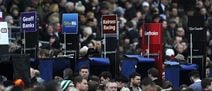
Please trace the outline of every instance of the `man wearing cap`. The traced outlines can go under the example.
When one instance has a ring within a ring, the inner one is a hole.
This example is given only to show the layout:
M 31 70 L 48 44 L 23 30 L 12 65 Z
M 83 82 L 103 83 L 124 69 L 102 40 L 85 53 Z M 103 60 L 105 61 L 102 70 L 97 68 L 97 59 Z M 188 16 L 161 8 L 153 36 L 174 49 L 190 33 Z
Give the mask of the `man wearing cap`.
M 173 60 L 175 54 L 173 49 L 167 49 L 165 52 L 165 61 L 169 61 Z
M 67 91 L 70 87 L 74 87 L 74 85 L 72 81 L 70 80 L 63 80 L 60 84 L 60 86 L 62 90 L 63 91 Z

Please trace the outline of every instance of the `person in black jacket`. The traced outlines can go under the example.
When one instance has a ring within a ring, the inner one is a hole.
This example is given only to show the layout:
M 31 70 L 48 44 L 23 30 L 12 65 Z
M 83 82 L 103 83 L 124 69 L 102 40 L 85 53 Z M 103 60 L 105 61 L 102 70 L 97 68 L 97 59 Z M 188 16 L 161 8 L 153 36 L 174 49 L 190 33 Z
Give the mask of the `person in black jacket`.
M 163 80 L 159 79 L 159 73 L 158 69 L 154 68 L 149 68 L 151 69 L 148 69 L 147 73 L 148 71 L 148 77 L 157 85 L 162 87 L 163 82 L 161 81 Z

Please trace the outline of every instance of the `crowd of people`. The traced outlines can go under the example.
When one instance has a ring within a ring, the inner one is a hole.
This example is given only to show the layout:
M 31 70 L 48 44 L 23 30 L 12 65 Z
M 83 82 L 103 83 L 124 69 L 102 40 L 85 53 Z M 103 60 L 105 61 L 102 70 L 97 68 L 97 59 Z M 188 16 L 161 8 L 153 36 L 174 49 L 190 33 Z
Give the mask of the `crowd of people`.
M 202 54 L 205 54 L 211 58 L 211 28 L 212 20 L 211 16 L 212 8 L 210 0 L 190 0 L 192 1 L 175 0 L 112 0 L 72 0 L 24 0 L 24 2 L 19 0 L 1 0 L 0 9 L 4 17 L 4 21 L 8 22 L 9 27 L 12 26 L 20 26 L 19 21 L 20 16 L 21 12 L 37 11 L 38 17 L 39 37 L 39 41 L 48 41 L 50 45 L 39 45 L 41 49 L 46 49 L 50 50 L 53 49 L 64 50 L 64 47 L 59 43 L 63 43 L 64 35 L 60 32 L 62 31 L 61 26 L 62 14 L 67 13 L 79 13 L 79 49 L 83 48 L 88 51 L 88 49 L 97 53 L 97 55 L 101 55 L 102 49 L 102 38 L 103 34 L 101 32 L 101 16 L 103 15 L 116 14 L 118 18 L 119 44 L 119 48 L 120 54 L 141 54 L 141 49 L 142 31 L 141 26 L 145 23 L 162 23 L 163 29 L 163 48 L 164 54 L 167 49 L 171 49 L 175 52 L 174 56 L 178 54 L 182 54 L 186 60 L 188 57 L 190 42 L 188 41 L 190 37 L 189 35 L 189 31 L 187 27 L 188 19 L 189 16 L 198 15 L 202 15 L 205 20 L 204 29 L 206 32 L 206 37 L 204 42 L 206 46 L 206 51 Z M 18 29 L 10 29 L 14 31 Z
M 194 70 L 189 73 L 189 79 L 191 79 L 192 83 L 188 85 L 189 84 L 181 84 L 180 87 L 176 88 L 173 84 L 173 83 L 169 81 L 164 79 L 160 79 L 158 69 L 157 69 L 153 67 L 147 70 L 147 75 L 146 77 L 142 77 L 139 73 L 135 72 L 130 75 L 129 78 L 123 77 L 125 76 L 120 75 L 115 78 L 111 78 L 113 77 L 109 71 L 105 71 L 101 72 L 98 76 L 96 75 L 91 75 L 89 68 L 86 66 L 81 66 L 81 67 L 77 73 L 74 73 L 71 68 L 67 68 L 63 70 L 63 74 L 60 78 L 60 76 L 55 76 L 54 79 L 46 81 L 40 77 L 40 74 L 38 70 L 31 68 L 30 70 L 31 74 L 30 75 L 30 80 L 31 78 L 30 84 L 26 84 L 23 79 L 17 79 L 13 81 L 7 79 L 6 77 L 2 76 L 0 78 L 0 91 L 211 91 L 212 89 L 212 79 L 210 78 L 205 78 L 201 80 L 200 76 L 198 71 Z
M 11 33 L 17 33 L 18 27 L 20 27 L 20 18 L 21 12 L 25 12 L 36 11 L 38 15 L 38 21 L 39 41 L 48 41 L 49 45 L 39 45 L 39 53 L 38 57 L 43 58 L 54 57 L 58 55 L 63 55 L 64 48 L 61 44 L 64 38 L 61 27 L 62 14 L 67 13 L 79 13 L 79 53 L 80 57 L 91 56 L 96 56 L 101 57 L 104 45 L 101 30 L 101 16 L 103 15 L 116 14 L 118 19 L 119 43 L 118 48 L 121 60 L 124 54 L 141 54 L 141 49 L 142 31 L 141 26 L 145 23 L 162 23 L 163 31 L 163 46 L 164 60 L 169 60 L 173 57 L 184 62 L 188 59 L 189 53 L 189 32 L 187 26 L 189 16 L 200 15 L 204 17 L 204 29 L 206 32 L 206 36 L 197 36 L 200 37 L 206 37 L 204 42 L 206 45 L 203 55 L 206 55 L 206 62 L 207 72 L 209 72 L 212 55 L 212 0 L 0 0 L 0 10 L 3 14 L 3 21 L 7 22 L 10 29 Z M 136 73 L 131 75 L 129 81 L 125 81 L 125 79 L 115 79 L 113 82 L 109 72 L 103 73 L 99 76 L 91 76 L 83 77 L 79 71 L 79 76 L 72 78 L 60 77 L 59 81 L 51 81 L 44 85 L 32 86 L 34 91 L 55 91 L 60 88 L 67 91 L 86 91 L 89 89 L 96 89 L 108 91 L 117 91 L 115 90 L 110 90 L 125 87 L 121 91 L 130 91 L 128 89 L 134 89 L 132 91 L 155 91 L 149 89 L 167 89 L 173 85 L 168 81 L 154 82 L 155 78 L 151 76 L 148 78 L 141 78 L 139 74 Z M 13 34 L 8 34 L 17 39 L 14 43 L 11 43 L 10 52 L 20 52 L 20 49 L 23 44 L 21 37 Z M 202 80 L 202 88 L 205 89 L 211 89 L 211 79 L 207 78 Z M 182 86 L 183 91 L 192 91 L 190 90 L 184 90 L 186 86 Z M 41 79 L 35 83 L 36 85 L 43 80 Z M 0 87 L 8 87 L 2 83 Z M 19 87 L 22 82 L 17 82 Z M 69 85 L 71 90 L 66 90 Z M 4 79 L 6 77 L 2 77 L 2 82 Z M 148 90 L 144 90 L 147 86 Z M 162 83 L 166 84 L 164 87 Z M 97 90 L 88 90 L 90 91 L 95 91 Z M 136 85 L 135 87 L 130 87 Z M 211 90 L 204 90 L 209 91 Z

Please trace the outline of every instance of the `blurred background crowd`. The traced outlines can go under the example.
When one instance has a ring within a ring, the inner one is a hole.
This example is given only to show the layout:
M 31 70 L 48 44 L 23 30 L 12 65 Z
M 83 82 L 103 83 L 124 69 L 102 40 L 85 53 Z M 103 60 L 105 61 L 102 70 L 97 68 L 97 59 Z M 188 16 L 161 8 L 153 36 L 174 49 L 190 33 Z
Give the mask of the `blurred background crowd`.
M 164 54 L 167 49 L 173 49 L 176 56 L 178 53 L 182 54 L 186 59 L 188 55 L 188 50 L 189 42 L 188 40 L 189 36 L 188 27 L 187 29 L 188 16 L 196 15 L 200 15 L 204 16 L 205 22 L 204 26 L 207 32 L 206 37 L 207 46 L 206 51 L 207 56 L 211 57 L 211 48 L 212 43 L 211 38 L 212 20 L 211 16 L 212 12 L 212 6 L 210 0 L 0 0 L 0 11 L 3 12 L 4 20 L 7 21 L 9 26 L 20 26 L 19 22 L 20 12 L 37 11 L 38 15 L 39 26 L 39 41 L 49 41 L 49 46 L 42 46 L 42 48 L 47 49 L 57 49 L 61 50 L 64 48 L 59 44 L 63 42 L 63 36 L 61 26 L 61 19 L 63 13 L 79 13 L 79 20 L 80 48 L 85 48 L 82 51 L 90 49 L 94 49 L 97 55 L 101 55 L 102 43 L 101 24 L 101 15 L 115 14 L 118 16 L 119 26 L 119 48 L 120 54 L 140 54 L 141 50 L 141 46 L 142 32 L 141 25 L 145 23 L 162 23 L 163 27 L 163 44 Z M 12 31 L 16 31 L 17 29 L 12 28 Z M 21 39 L 14 35 L 17 39 Z M 82 55 L 87 54 L 82 52 Z
M 204 16 L 205 22 L 204 26 L 206 31 L 206 43 L 207 47 L 205 51 L 209 63 L 212 56 L 212 0 L 0 0 L 0 11 L 3 12 L 3 20 L 7 22 L 11 31 L 14 33 L 20 32 L 20 16 L 21 12 L 37 11 L 38 19 L 39 41 L 47 41 L 50 43 L 47 45 L 40 45 L 39 57 L 42 58 L 49 57 L 55 54 L 50 52 L 53 50 L 60 54 L 64 47 L 59 43 L 63 43 L 63 37 L 61 26 L 62 14 L 67 13 L 79 13 L 79 38 L 80 42 L 79 47 L 80 56 L 86 56 L 90 52 L 95 53 L 91 56 L 102 56 L 102 49 L 103 44 L 101 30 L 101 16 L 103 15 L 116 14 L 118 18 L 119 44 L 120 57 L 123 57 L 124 54 L 141 54 L 141 48 L 142 31 L 141 27 L 143 23 L 162 23 L 163 29 L 163 45 L 164 55 L 169 56 L 175 56 L 180 59 L 186 60 L 189 54 L 188 55 L 189 48 L 188 50 L 189 42 L 188 40 L 189 36 L 189 32 L 187 26 L 188 16 L 199 15 Z M 11 38 L 15 38 L 16 41 L 11 45 L 10 51 L 13 52 L 20 48 L 22 44 L 20 36 L 10 34 Z
M 189 0 L 184 1 L 182 0 L 99 0 L 61 0 L 1 0 L 0 3 L 1 8 L 0 9 L 3 12 L 4 20 L 8 22 L 9 26 L 20 26 L 19 22 L 20 12 L 37 11 L 38 15 L 39 27 L 39 40 L 44 41 L 55 42 L 50 44 L 49 48 L 61 49 L 63 47 L 58 44 L 63 42 L 63 35 L 61 32 L 61 18 L 63 13 L 79 13 L 79 22 L 80 44 L 80 48 L 85 46 L 89 48 L 95 48 L 98 52 L 101 48 L 97 49 L 102 46 L 98 44 L 96 40 L 101 40 L 100 36 L 102 36 L 100 27 L 101 15 L 117 14 L 119 22 L 119 30 L 120 44 L 119 49 L 121 53 L 140 53 L 141 41 L 142 34 L 141 25 L 145 23 L 155 22 L 159 22 L 163 24 L 163 39 L 164 51 L 168 48 L 175 50 L 175 54 L 180 53 L 184 53 L 184 56 L 187 56 L 186 50 L 187 50 L 189 42 L 188 41 L 189 36 L 188 32 L 187 25 L 188 16 L 197 15 L 203 15 L 205 18 L 205 28 L 207 32 L 207 55 L 211 57 L 211 44 L 212 46 L 211 37 L 211 26 L 212 22 L 211 17 L 212 8 L 210 0 L 193 0 L 189 1 Z

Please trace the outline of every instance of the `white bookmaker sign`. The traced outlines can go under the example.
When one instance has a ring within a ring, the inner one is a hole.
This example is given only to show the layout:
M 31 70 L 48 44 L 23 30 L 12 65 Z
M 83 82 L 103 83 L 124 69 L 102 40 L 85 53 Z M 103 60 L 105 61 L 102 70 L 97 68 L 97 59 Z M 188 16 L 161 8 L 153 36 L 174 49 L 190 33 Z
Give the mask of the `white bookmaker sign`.
M 7 22 L 0 22 L 0 45 L 9 45 L 8 31 L 8 27 Z

